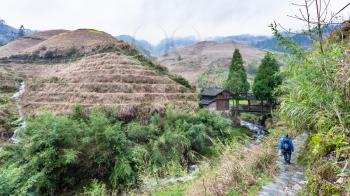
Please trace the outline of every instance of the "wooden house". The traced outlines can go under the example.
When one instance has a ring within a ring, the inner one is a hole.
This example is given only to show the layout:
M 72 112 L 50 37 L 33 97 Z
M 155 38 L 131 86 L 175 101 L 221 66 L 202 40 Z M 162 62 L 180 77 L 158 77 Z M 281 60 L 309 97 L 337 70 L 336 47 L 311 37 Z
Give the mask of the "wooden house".
M 230 104 L 229 102 L 232 97 L 231 93 L 224 89 L 218 88 L 206 88 L 208 89 L 204 89 L 200 94 L 200 107 L 205 108 L 206 108 L 210 111 L 225 111 L 230 110 Z

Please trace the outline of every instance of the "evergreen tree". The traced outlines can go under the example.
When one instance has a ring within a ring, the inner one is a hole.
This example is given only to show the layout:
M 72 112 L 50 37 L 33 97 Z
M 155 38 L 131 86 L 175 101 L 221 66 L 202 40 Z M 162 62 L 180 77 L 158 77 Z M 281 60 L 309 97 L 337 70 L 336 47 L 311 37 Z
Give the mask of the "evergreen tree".
M 254 82 L 253 87 L 253 92 L 256 98 L 260 100 L 271 100 L 272 98 L 272 94 L 275 88 L 280 84 L 281 84 L 282 80 L 281 76 L 277 73 L 279 73 L 279 66 L 277 61 L 273 56 L 271 53 L 267 53 L 258 69 Z
M 231 93 L 238 94 L 247 94 L 248 91 L 250 86 L 247 80 L 247 75 L 245 70 L 243 66 L 243 60 L 241 55 L 238 49 L 235 49 L 232 59 L 229 72 L 228 78 L 225 83 L 225 88 L 231 92 Z

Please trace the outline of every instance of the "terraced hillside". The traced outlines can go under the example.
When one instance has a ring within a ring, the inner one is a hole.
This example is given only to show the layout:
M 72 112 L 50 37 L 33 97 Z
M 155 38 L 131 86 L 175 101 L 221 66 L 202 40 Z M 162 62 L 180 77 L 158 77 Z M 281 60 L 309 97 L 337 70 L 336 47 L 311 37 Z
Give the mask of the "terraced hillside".
M 232 42 L 219 43 L 212 41 L 203 41 L 192 45 L 172 50 L 171 52 L 159 58 L 158 61 L 167 67 L 171 72 L 182 76 L 191 82 L 192 85 L 197 85 L 201 86 L 201 78 L 205 78 L 208 86 L 220 86 L 226 78 L 228 73 L 228 69 L 233 53 L 236 48 L 239 49 L 245 62 L 244 65 L 248 73 L 249 79 L 253 81 L 254 75 L 261 60 L 267 52 L 250 46 L 249 45 Z
M 98 105 L 105 108 L 115 108 L 118 112 L 119 117 L 130 120 L 139 117 L 146 117 L 150 114 L 159 111 L 163 111 L 166 106 L 170 104 L 180 107 L 196 107 L 197 95 L 190 89 L 177 82 L 175 77 L 167 73 L 166 69 L 147 60 L 132 47 L 124 42 L 115 39 L 105 33 L 93 30 L 79 30 L 75 31 L 65 31 L 26 49 L 9 54 L 4 58 L 0 60 L 0 68 L 6 70 L 7 75 L 2 78 L 3 82 L 15 87 L 14 91 L 19 86 L 20 80 L 25 82 L 25 92 L 19 102 L 26 115 L 46 110 L 58 113 L 71 113 L 74 107 L 78 105 L 88 108 Z M 17 74 L 17 78 L 6 76 L 10 73 Z M 46 56 L 51 52 L 52 56 Z

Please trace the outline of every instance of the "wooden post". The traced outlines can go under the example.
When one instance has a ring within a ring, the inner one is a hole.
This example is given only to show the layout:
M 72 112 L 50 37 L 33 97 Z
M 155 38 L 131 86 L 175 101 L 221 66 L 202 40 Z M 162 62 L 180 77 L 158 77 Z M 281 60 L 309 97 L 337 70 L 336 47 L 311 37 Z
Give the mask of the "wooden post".
M 237 112 L 236 117 L 239 115 L 239 98 L 238 98 L 234 101 L 236 101 L 236 114 Z
M 263 100 L 261 100 L 261 115 L 263 115 L 263 109 L 264 107 Z

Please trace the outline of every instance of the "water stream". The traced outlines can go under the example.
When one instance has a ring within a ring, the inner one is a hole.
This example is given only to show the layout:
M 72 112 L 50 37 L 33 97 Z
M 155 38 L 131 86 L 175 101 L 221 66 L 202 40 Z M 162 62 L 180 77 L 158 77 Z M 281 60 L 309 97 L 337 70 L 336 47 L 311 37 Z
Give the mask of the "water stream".
M 189 169 L 189 174 L 185 176 L 159 179 L 154 179 L 146 181 L 141 189 L 149 191 L 160 185 L 164 186 L 165 185 L 171 185 L 179 182 L 181 183 L 194 180 L 197 176 L 200 169 L 197 165 L 191 165 Z M 241 126 L 245 127 L 250 130 L 256 139 L 256 141 L 260 141 L 260 138 L 266 136 L 269 132 L 262 126 L 252 123 L 246 121 L 240 120 L 240 122 Z
M 253 135 L 253 136 L 256 140 L 258 142 L 260 141 L 262 137 L 264 137 L 270 133 L 266 130 L 266 128 L 260 125 L 259 125 L 249 122 L 242 120 L 240 120 L 240 124 L 241 126 L 246 128 L 250 130 L 250 131 Z
M 150 179 L 145 182 L 144 183 L 141 188 L 142 192 L 144 191 L 148 192 L 153 190 L 157 188 L 155 187 L 161 186 L 172 185 L 176 183 L 182 183 L 194 180 L 197 177 L 200 170 L 199 166 L 197 165 L 192 165 L 189 167 L 189 171 L 188 175 L 183 176 L 166 178 L 156 179 Z
M 21 98 L 25 91 L 25 83 L 23 80 L 20 84 L 19 91 L 15 93 L 12 97 L 12 98 L 16 103 L 17 110 L 19 115 L 19 119 L 18 120 L 19 126 L 14 132 L 14 133 L 10 139 L 13 143 L 18 143 L 19 141 L 18 137 L 17 139 L 18 132 L 24 128 L 25 128 L 26 124 L 24 118 L 24 114 L 21 106 L 19 102 L 20 102 L 20 98 Z

